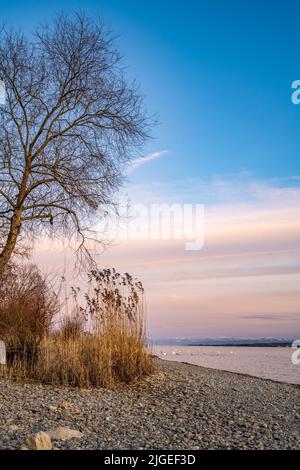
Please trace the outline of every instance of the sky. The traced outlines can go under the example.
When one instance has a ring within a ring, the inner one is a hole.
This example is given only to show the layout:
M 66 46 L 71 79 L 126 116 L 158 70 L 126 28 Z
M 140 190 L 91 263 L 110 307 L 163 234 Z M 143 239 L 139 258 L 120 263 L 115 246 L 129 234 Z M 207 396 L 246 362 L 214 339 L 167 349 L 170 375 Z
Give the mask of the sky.
M 117 44 L 124 56 L 128 78 L 137 80 L 144 96 L 149 113 L 156 116 L 158 123 L 153 130 L 153 136 L 128 172 L 125 191 L 133 203 L 205 204 L 204 226 L 205 240 L 203 250 L 186 252 L 182 240 L 130 240 L 119 242 L 97 260 L 100 266 L 115 266 L 139 276 L 146 287 L 148 328 L 152 338 L 173 337 L 300 337 L 300 172 L 299 153 L 300 105 L 292 104 L 292 82 L 300 78 L 299 1 L 281 2 L 237 1 L 155 0 L 144 2 L 129 0 L 18 1 L 0 3 L 0 19 L 30 32 L 38 24 L 62 9 L 69 11 L 83 9 L 93 16 L 100 15 L 118 35 Z M 38 262 L 52 268 L 64 258 L 58 249 L 41 242 L 34 256 Z

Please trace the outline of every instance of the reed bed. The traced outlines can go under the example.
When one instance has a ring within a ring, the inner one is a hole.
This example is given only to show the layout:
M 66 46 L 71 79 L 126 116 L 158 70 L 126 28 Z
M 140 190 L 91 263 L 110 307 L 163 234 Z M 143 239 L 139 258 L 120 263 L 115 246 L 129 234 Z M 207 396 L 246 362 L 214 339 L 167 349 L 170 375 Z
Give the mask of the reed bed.
M 59 327 L 55 329 L 48 328 L 38 338 L 34 337 L 34 350 L 31 343 L 33 338 L 22 341 L 22 347 L 9 356 L 8 366 L 2 372 L 5 376 L 19 380 L 30 380 L 48 384 L 85 388 L 98 387 L 104 387 L 111 388 L 120 383 L 132 383 L 155 371 L 155 362 L 150 349 L 146 344 L 146 333 L 144 311 L 143 289 L 141 283 L 133 279 L 129 274 L 121 275 L 114 270 L 95 270 L 89 273 L 89 292 L 84 295 L 85 301 L 85 307 L 77 305 L 74 315 L 63 319 Z M 74 295 L 77 299 L 79 289 L 73 289 Z

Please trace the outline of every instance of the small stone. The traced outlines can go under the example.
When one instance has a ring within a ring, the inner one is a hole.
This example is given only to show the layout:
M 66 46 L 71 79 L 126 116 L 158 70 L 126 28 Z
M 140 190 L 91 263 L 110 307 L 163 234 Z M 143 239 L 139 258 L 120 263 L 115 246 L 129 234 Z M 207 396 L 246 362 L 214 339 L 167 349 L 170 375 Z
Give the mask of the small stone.
M 62 404 L 61 407 L 62 408 L 66 410 L 70 409 L 74 406 L 70 403 L 68 402 L 66 402 Z
M 65 427 L 58 427 L 49 431 L 48 432 L 49 436 L 54 440 L 62 440 L 62 441 L 71 439 L 75 438 L 79 438 L 83 437 L 83 433 L 79 431 Z
M 300 440 L 300 430 L 294 430 L 296 431 L 292 431 L 291 435 L 297 439 L 298 440 Z
M 15 432 L 18 430 L 19 430 L 19 426 L 15 424 L 11 424 L 9 427 L 9 430 Z
M 56 406 L 49 405 L 48 408 L 50 411 L 57 411 L 58 407 Z
M 51 438 L 49 434 L 42 432 L 37 433 L 37 434 L 30 436 L 25 439 L 25 445 L 28 449 L 33 450 L 52 450 L 52 445 Z

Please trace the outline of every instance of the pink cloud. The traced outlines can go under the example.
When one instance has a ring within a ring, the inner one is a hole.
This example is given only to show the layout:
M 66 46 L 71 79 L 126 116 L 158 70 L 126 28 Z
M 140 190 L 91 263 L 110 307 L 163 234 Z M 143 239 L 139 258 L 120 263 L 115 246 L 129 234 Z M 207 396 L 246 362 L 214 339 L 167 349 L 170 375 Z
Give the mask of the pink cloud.
M 300 304 L 300 190 L 267 187 L 265 201 L 261 184 L 251 188 L 256 195 L 256 201 L 216 204 L 207 206 L 205 224 L 205 245 L 202 251 L 185 252 L 183 240 L 150 241 L 125 241 L 118 243 L 98 258 L 99 266 L 113 266 L 122 271 L 129 271 L 143 280 L 146 290 L 148 324 L 151 334 L 156 337 L 171 336 L 192 336 L 196 337 L 225 335 L 250 336 L 285 336 L 300 335 L 299 312 Z M 46 242 L 37 249 L 36 258 L 40 264 L 51 269 L 55 266 L 70 267 L 73 259 L 66 249 L 50 247 Z M 274 320 L 274 315 L 280 317 L 280 321 Z

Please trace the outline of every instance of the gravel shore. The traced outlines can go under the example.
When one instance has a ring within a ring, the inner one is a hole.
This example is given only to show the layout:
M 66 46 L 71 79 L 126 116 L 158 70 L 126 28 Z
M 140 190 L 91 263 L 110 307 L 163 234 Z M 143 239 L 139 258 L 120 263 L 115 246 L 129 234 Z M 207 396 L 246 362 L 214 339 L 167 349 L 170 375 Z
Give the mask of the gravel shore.
M 0 381 L 0 449 L 20 449 L 27 436 L 42 431 L 46 432 L 59 426 L 65 426 L 83 433 L 82 437 L 63 441 L 53 440 L 54 449 L 212 449 L 300 449 L 300 386 L 278 383 L 267 380 L 185 364 L 158 360 L 158 372 L 138 385 L 127 386 L 112 390 L 77 390 L 57 388 L 35 384 L 18 384 L 6 381 Z

